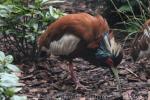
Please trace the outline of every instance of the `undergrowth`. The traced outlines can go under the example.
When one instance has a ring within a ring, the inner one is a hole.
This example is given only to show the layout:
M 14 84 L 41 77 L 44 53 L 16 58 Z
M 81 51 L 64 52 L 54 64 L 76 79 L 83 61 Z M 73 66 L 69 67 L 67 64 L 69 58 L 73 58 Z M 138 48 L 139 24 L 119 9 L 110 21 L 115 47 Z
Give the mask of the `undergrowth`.
M 12 64 L 13 60 L 13 56 L 11 55 L 9 55 L 5 56 L 4 52 L 0 51 L 0 100 L 27 100 L 27 97 L 25 96 L 20 96 L 15 94 L 20 91 L 23 88 L 20 88 L 24 85 L 21 83 L 19 83 L 19 78 L 16 74 L 21 72 L 19 68 L 16 65 Z
M 62 16 L 66 13 L 64 13 L 59 10 L 54 8 L 50 5 L 46 5 L 44 4 L 48 4 L 48 0 L 32 0 L 34 1 L 26 0 L 8 0 L 4 1 L 1 1 L 0 8 L 0 35 L 2 38 L 0 41 L 1 43 L 2 41 L 4 45 L 4 49 L 14 56 L 15 58 L 16 59 L 21 60 L 21 58 L 25 58 L 26 57 L 28 59 L 33 60 L 37 58 L 38 53 L 36 41 L 38 36 L 42 33 L 46 26 L 54 21 L 61 16 Z
M 110 9 L 115 9 L 112 11 L 116 13 L 114 14 L 117 14 L 120 20 L 120 22 L 117 22 L 116 25 L 119 25 L 124 27 L 119 28 L 120 32 L 125 33 L 126 37 L 125 36 L 125 41 L 133 38 L 138 34 L 139 34 L 141 30 L 143 27 L 144 22 L 148 19 L 150 18 L 150 1 L 148 0 L 112 0 L 108 1 L 110 5 Z

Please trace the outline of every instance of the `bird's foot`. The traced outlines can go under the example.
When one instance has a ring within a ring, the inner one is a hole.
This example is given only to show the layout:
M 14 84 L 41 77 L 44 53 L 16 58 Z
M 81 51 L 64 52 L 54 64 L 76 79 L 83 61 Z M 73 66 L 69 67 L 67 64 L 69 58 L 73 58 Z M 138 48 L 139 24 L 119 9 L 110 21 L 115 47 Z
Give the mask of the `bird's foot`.
M 79 89 L 88 90 L 87 87 L 87 86 L 82 85 L 79 81 L 76 85 L 76 88 L 74 89 L 78 90 Z

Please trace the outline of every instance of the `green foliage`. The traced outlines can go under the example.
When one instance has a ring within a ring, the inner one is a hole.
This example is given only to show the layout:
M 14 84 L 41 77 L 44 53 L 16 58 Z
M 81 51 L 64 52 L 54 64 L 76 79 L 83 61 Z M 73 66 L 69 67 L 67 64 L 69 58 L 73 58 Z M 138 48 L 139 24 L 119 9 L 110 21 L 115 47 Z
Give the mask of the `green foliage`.
M 12 71 L 17 72 L 21 71 L 17 68 L 19 67 L 14 66 L 16 65 L 11 64 L 13 60 L 13 57 L 11 55 L 5 56 L 5 55 L 1 50 L 0 53 L 0 72 L 6 72 L 4 71 L 8 72 Z
M 118 9 L 120 12 L 126 13 L 127 12 L 131 12 L 131 10 L 128 4 L 126 4 L 122 6 Z
M 13 61 L 13 57 L 11 55 L 5 56 L 5 55 L 1 50 L 0 53 L 0 100 L 4 100 L 8 99 L 13 100 L 27 100 L 27 97 L 25 96 L 19 96 L 14 94 L 18 92 L 21 90 L 21 86 L 24 84 L 19 83 L 19 77 L 14 73 L 19 72 L 20 72 L 20 69 L 15 65 L 11 64 Z
M 122 30 L 124 32 L 128 33 L 127 38 L 125 39 L 129 39 L 128 38 L 136 35 L 141 29 L 143 24 L 144 24 L 145 20 L 147 20 L 150 16 L 150 10 L 149 12 L 150 4 L 149 6 L 150 2 L 149 0 L 123 0 L 124 2 L 119 4 L 119 3 L 116 2 L 116 0 L 110 0 L 112 4 L 120 18 L 121 18 L 122 22 L 118 24 L 124 25 L 124 28 L 120 30 Z
M 5 47 L 8 51 L 9 50 L 11 49 L 8 47 L 13 47 L 12 52 L 10 52 L 14 55 L 18 54 L 17 55 L 25 57 L 25 56 L 34 59 L 32 58 L 36 58 L 37 53 L 37 49 L 36 40 L 39 34 L 41 34 L 46 25 L 50 24 L 51 23 L 61 16 L 62 16 L 66 13 L 61 12 L 60 10 L 56 9 L 51 6 L 43 6 L 44 3 L 46 3 L 46 0 L 35 0 L 33 4 L 28 4 L 27 0 L 7 0 L 1 4 L 0 5 L 0 34 L 2 34 L 6 44 L 5 43 Z

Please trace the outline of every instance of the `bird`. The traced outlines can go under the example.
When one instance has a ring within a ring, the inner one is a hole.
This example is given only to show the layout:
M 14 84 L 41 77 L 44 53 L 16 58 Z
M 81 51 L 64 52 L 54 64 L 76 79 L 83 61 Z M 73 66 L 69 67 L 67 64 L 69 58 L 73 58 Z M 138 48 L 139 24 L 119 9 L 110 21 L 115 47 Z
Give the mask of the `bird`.
M 37 40 L 37 44 L 40 52 L 41 51 L 47 52 L 47 54 L 53 54 L 51 55 L 61 56 L 68 60 L 69 64 L 68 65 L 71 77 L 74 82 L 76 86 L 76 89 L 82 88 L 86 89 L 84 85 L 80 83 L 80 81 L 76 75 L 76 72 L 74 71 L 72 62 L 74 57 L 80 57 L 94 59 L 99 62 L 99 63 L 109 67 L 112 71 L 117 80 L 119 88 L 120 90 L 120 82 L 118 74 L 117 66 L 121 62 L 123 57 L 122 48 L 120 44 L 116 42 L 114 36 L 113 32 L 109 27 L 107 20 L 103 17 L 101 15 L 93 16 L 87 13 L 76 13 L 72 14 L 68 14 L 64 16 L 61 17 L 54 22 L 50 24 L 44 32 L 39 36 Z
M 139 61 L 141 59 L 146 57 L 148 60 L 150 57 L 150 19 L 149 19 L 145 21 L 144 26 L 143 24 L 141 29 L 137 34 L 132 43 L 131 48 L 131 56 L 134 62 Z

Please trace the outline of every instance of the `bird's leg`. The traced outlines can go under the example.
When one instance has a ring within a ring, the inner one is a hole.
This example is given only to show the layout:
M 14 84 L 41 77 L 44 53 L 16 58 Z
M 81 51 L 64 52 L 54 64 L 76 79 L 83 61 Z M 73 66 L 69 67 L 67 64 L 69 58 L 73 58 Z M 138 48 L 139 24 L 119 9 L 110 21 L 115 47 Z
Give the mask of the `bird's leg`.
M 118 88 L 121 96 L 122 90 L 122 89 L 119 77 L 117 68 L 113 67 L 111 67 L 113 73 L 117 81 L 118 85 Z
M 82 85 L 76 75 L 75 71 L 74 71 L 72 62 L 69 62 L 69 69 L 71 77 L 75 83 L 76 84 L 76 88 L 74 89 L 83 88 L 81 89 L 86 89 L 86 86 Z

